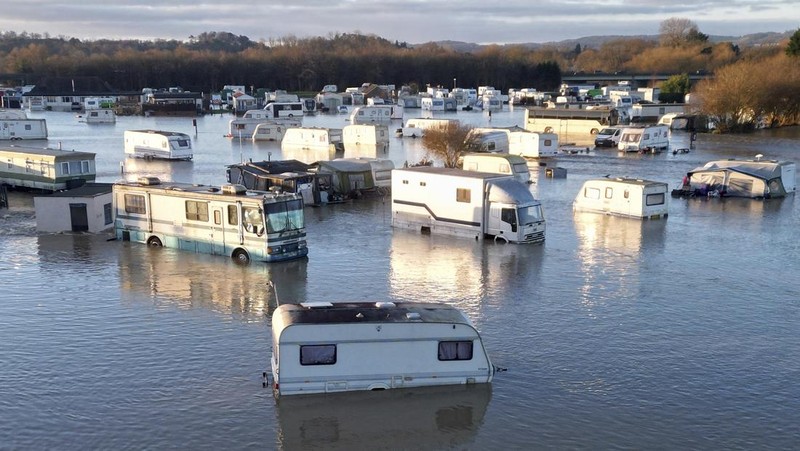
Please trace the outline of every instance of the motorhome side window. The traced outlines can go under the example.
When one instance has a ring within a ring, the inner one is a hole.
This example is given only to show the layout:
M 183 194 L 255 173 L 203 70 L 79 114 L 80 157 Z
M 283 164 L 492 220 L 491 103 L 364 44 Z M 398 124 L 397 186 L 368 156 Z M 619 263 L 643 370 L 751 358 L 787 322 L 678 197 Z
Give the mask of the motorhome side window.
M 665 200 L 665 198 L 664 193 L 658 193 L 656 194 L 648 194 L 646 197 L 646 205 L 650 206 L 653 205 L 659 205 L 664 204 Z
M 227 209 L 228 223 L 230 225 L 238 225 L 239 221 L 238 220 L 237 207 L 234 205 L 228 205 Z
M 438 359 L 441 361 L 471 360 L 473 355 L 473 341 L 443 341 L 438 343 Z
M 301 365 L 332 365 L 336 363 L 337 353 L 336 345 L 300 345 L 300 361 Z
M 189 220 L 202 221 L 207 222 L 209 218 L 208 211 L 208 205 L 206 202 L 190 201 L 186 201 L 185 203 L 186 219 Z
M 470 203 L 471 201 L 471 190 L 462 188 L 457 188 L 456 197 L 456 202 Z
M 244 207 L 242 215 L 242 222 L 245 228 L 245 230 L 251 233 L 262 234 L 264 229 L 263 228 L 263 220 L 262 213 L 260 209 L 255 207 Z
M 124 199 L 125 210 L 127 213 L 142 214 L 146 214 L 146 209 L 145 198 L 143 195 L 131 194 L 125 194 Z

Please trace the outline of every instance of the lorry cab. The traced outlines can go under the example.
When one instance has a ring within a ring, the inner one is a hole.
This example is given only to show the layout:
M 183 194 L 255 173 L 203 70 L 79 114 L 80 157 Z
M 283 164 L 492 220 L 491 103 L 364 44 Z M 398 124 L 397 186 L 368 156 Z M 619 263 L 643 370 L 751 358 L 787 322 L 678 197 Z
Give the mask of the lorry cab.
M 541 203 L 535 199 L 526 186 L 511 178 L 492 180 L 489 190 L 489 207 L 486 211 L 486 234 L 495 237 L 495 241 L 499 240 L 518 243 L 545 241 L 545 219 Z

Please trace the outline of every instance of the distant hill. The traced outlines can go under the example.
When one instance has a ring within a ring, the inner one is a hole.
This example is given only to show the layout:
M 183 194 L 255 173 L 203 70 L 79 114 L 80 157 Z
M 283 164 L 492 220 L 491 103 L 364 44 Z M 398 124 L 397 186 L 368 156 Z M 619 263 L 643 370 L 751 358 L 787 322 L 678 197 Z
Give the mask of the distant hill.
M 659 35 L 607 35 L 605 36 L 590 36 L 566 40 L 537 43 L 501 44 L 500 47 L 511 46 L 521 46 L 532 49 L 544 47 L 554 47 L 568 49 L 574 48 L 578 43 L 583 48 L 598 48 L 608 41 L 630 39 L 636 39 L 658 41 Z M 790 38 L 794 31 L 787 31 L 782 33 L 772 32 L 757 33 L 740 36 L 722 36 L 710 35 L 708 39 L 712 42 L 731 42 L 740 47 L 775 45 Z M 490 45 L 487 45 L 457 41 L 436 41 L 425 44 L 435 44 L 458 52 L 469 53 L 476 52 Z

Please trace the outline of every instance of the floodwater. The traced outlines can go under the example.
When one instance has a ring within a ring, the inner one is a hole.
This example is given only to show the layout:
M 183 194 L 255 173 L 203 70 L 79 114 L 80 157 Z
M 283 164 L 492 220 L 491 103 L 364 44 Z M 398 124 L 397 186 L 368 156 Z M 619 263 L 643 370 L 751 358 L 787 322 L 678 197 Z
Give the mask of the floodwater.
M 606 175 L 655 179 L 676 187 L 684 173 L 712 159 L 754 157 L 798 161 L 800 131 L 796 128 L 741 136 L 699 135 L 696 149 L 686 154 L 624 155 L 605 149 L 566 155 L 546 164 L 567 169 L 566 179 L 546 178 L 543 167 L 532 166 L 533 193 L 542 200 L 548 224 L 544 245 L 505 245 L 391 229 L 389 197 L 307 209 L 309 259 L 241 267 L 224 258 L 107 240 L 111 235 L 36 234 L 34 217 L 25 203 L 0 215 L 0 448 L 6 449 L 649 449 L 795 449 L 800 441 L 800 251 L 798 199 L 672 199 L 667 220 L 642 221 L 572 211 L 571 203 L 585 179 Z M 275 400 L 270 390 L 262 387 L 262 372 L 268 369 L 270 316 L 278 298 L 282 302 L 314 300 L 411 300 L 448 302 L 466 311 L 480 331 L 494 364 L 508 369 L 487 386 L 403 390 Z M 99 182 L 146 175 L 205 184 L 225 183 L 225 166 L 242 160 L 285 159 L 277 143 L 254 143 L 227 138 L 229 115 L 192 119 L 123 117 L 114 125 L 86 125 L 68 113 L 39 113 L 48 120 L 49 146 L 96 152 Z M 191 163 L 125 160 L 122 145 L 123 130 L 146 128 L 182 131 L 193 136 L 196 157 Z M 476 125 L 522 125 L 521 110 L 486 115 L 477 111 L 449 114 Z M 399 166 L 425 156 L 419 140 L 395 138 L 387 155 Z M 305 125 L 344 127 L 345 115 L 306 117 Z M 689 148 L 687 135 L 674 132 L 672 148 Z M 421 116 L 420 110 L 406 110 L 406 118 Z

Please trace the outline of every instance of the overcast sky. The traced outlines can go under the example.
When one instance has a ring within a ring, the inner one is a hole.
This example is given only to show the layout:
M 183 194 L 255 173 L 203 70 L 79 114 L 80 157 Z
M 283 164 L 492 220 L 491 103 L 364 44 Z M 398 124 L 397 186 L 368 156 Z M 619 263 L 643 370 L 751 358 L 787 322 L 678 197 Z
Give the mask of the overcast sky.
M 660 22 L 671 17 L 688 18 L 697 24 L 701 32 L 711 35 L 737 36 L 760 32 L 783 32 L 800 28 L 800 4 L 794 0 L 498 0 L 239 0 L 4 0 L 0 30 L 90 39 L 174 39 L 183 40 L 206 31 L 224 31 L 246 36 L 255 41 L 292 35 L 299 37 L 328 36 L 332 33 L 362 33 L 413 44 L 445 40 L 481 43 L 542 43 L 595 35 L 622 35 L 657 34 Z

